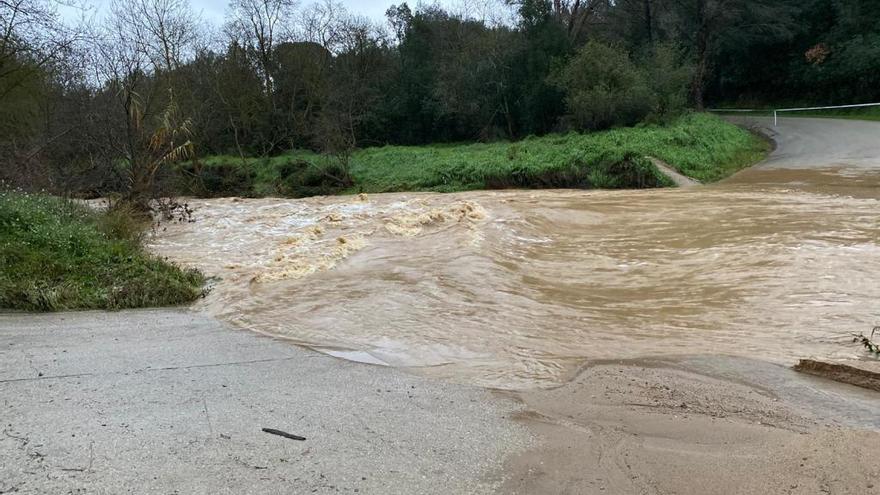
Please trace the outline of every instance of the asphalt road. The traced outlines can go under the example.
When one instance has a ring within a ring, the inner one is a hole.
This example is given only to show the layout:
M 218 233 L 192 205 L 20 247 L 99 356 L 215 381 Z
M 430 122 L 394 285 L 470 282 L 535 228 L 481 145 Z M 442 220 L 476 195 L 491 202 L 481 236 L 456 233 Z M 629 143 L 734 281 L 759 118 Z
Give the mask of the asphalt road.
M 491 493 L 499 480 L 502 461 L 531 442 L 527 430 L 506 419 L 520 407 L 514 401 L 502 399 L 485 390 L 420 378 L 394 369 L 347 362 L 224 325 L 188 310 L 151 310 L 110 313 L 96 312 L 38 315 L 0 314 L 0 493 L 180 493 L 184 494 L 305 493 Z M 261 432 L 264 426 L 307 437 L 303 442 Z
M 776 149 L 765 161 L 757 165 L 757 169 L 772 169 L 776 168 L 795 169 L 826 168 L 841 167 L 860 169 L 880 169 L 880 122 L 853 120 L 814 118 L 779 118 L 778 125 L 774 126 L 772 117 L 730 117 L 729 120 L 745 126 L 757 127 L 776 142 Z

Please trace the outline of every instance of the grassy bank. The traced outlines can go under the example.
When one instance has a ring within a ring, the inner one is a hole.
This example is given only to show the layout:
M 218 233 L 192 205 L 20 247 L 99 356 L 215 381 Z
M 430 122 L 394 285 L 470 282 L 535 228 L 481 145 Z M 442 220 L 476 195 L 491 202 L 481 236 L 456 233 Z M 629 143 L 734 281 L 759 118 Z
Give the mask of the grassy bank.
M 357 150 L 351 158 L 350 169 L 353 185 L 342 187 L 331 178 L 340 174 L 328 159 L 310 152 L 298 151 L 271 158 L 209 157 L 195 164 L 186 165 L 185 193 L 209 196 L 237 195 L 246 196 L 303 196 L 344 192 L 439 191 L 448 192 L 475 189 L 522 187 L 638 188 L 671 185 L 644 157 L 650 155 L 669 163 L 683 173 L 704 182 L 719 180 L 759 160 L 767 151 L 766 143 L 747 132 L 709 114 L 691 114 L 667 126 L 648 126 L 618 129 L 590 134 L 575 133 L 528 138 L 514 143 L 449 144 L 425 146 L 388 146 Z
M 174 305 L 190 302 L 202 294 L 203 278 L 198 272 L 179 268 L 143 251 L 140 240 L 143 225 L 138 224 L 122 210 L 102 213 L 60 198 L 0 190 L 0 309 L 47 311 L 74 309 L 116 309 Z

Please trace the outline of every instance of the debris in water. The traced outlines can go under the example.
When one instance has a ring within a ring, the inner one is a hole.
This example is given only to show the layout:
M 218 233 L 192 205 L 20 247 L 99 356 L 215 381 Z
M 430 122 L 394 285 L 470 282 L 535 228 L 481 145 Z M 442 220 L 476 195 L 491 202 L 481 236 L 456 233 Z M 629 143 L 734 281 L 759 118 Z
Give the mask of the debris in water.
M 802 359 L 792 368 L 796 371 L 821 377 L 873 390 L 880 392 L 880 373 L 870 370 L 844 364 L 819 361 L 808 359 Z
M 870 352 L 880 357 L 880 345 L 872 341 L 874 334 L 880 327 L 880 326 L 875 326 L 872 330 L 870 337 L 868 337 L 861 333 L 857 334 L 853 334 L 853 343 L 860 343 L 864 347 Z

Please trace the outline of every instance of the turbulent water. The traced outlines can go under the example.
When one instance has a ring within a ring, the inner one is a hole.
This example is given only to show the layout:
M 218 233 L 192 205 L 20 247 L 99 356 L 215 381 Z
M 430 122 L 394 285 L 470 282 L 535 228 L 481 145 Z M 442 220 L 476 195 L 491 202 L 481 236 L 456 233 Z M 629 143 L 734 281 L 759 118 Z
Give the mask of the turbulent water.
M 404 367 L 465 382 L 502 388 L 549 387 L 567 378 L 584 360 L 701 353 L 745 355 L 787 364 L 800 357 L 851 358 L 861 354 L 850 342 L 849 333 L 869 329 L 880 320 L 880 175 L 870 169 L 836 168 L 802 170 L 749 170 L 719 185 L 681 189 L 630 191 L 507 191 L 448 194 L 399 194 L 303 199 L 236 199 L 192 200 L 197 222 L 164 225 L 152 243 L 157 252 L 215 277 L 211 294 L 200 304 L 211 313 L 240 326 L 293 341 L 343 358 Z

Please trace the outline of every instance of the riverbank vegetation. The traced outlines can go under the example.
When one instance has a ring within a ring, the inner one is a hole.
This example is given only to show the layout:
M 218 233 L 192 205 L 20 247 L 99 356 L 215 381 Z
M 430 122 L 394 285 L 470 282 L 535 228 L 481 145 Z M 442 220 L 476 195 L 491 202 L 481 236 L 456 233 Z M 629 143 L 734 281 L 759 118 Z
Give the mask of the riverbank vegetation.
M 202 296 L 203 276 L 194 270 L 185 270 L 145 252 L 141 244 L 146 220 L 136 222 L 137 214 L 122 207 L 99 211 L 69 200 L 41 194 L 30 194 L 0 189 L 0 309 L 47 311 L 78 309 L 120 309 L 185 304 Z
M 200 196 L 303 196 L 346 192 L 439 191 L 517 187 L 574 187 L 629 188 L 666 186 L 668 182 L 645 157 L 650 155 L 669 163 L 687 175 L 708 183 L 720 179 L 760 159 L 767 150 L 766 142 L 709 114 L 689 114 L 669 124 L 624 128 L 586 134 L 574 133 L 527 138 L 516 142 L 374 147 L 356 151 L 351 155 L 349 172 L 340 170 L 336 161 L 311 151 L 292 152 L 269 158 L 243 158 L 232 156 L 214 156 L 182 165 L 180 193 Z

